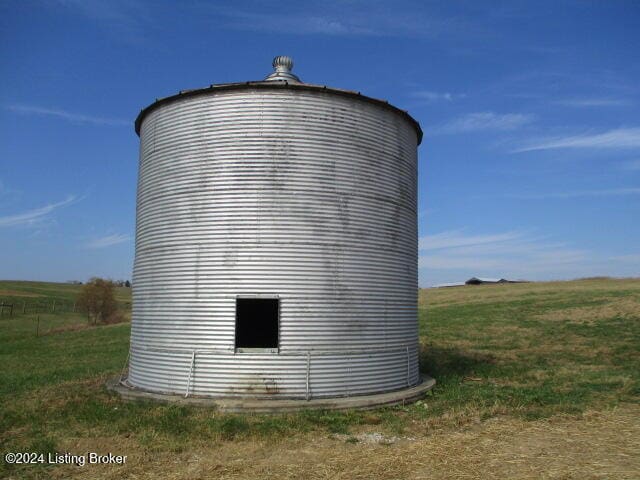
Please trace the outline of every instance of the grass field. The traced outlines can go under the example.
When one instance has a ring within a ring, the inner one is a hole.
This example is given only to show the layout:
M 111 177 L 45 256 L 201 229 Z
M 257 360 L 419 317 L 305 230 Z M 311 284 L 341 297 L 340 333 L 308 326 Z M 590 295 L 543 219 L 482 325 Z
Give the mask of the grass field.
M 414 405 L 363 412 L 308 411 L 297 414 L 267 416 L 221 414 L 211 409 L 124 402 L 103 387 L 106 378 L 120 373 L 128 353 L 129 324 L 90 326 L 83 315 L 61 307 L 56 312 L 24 313 L 18 307 L 13 317 L 0 317 L 0 440 L 3 452 L 13 451 L 127 454 L 125 465 L 96 466 L 44 465 L 15 466 L 0 462 L 0 476 L 7 478 L 286 478 L 325 479 L 554 478 L 561 479 L 640 478 L 640 280 L 595 279 L 565 282 L 476 286 L 420 290 L 421 367 L 439 381 L 432 394 Z M 29 299 L 71 306 L 78 286 L 29 282 L 0 282 L 0 300 L 20 305 Z M 129 289 L 120 289 L 117 296 L 122 310 L 130 308 Z M 39 337 L 36 333 L 36 316 L 40 316 Z

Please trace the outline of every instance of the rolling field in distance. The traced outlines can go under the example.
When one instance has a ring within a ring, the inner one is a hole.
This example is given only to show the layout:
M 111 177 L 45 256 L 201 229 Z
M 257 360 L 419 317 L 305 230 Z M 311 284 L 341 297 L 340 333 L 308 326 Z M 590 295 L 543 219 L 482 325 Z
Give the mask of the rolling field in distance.
M 0 440 L 2 453 L 16 451 L 127 454 L 125 465 L 94 466 L 46 465 L 8 465 L 0 460 L 0 477 L 7 478 L 256 478 L 360 479 L 479 478 L 640 478 L 640 279 L 592 279 L 576 281 L 473 286 L 420 290 L 421 369 L 439 382 L 430 395 L 415 404 L 361 412 L 308 411 L 284 415 L 224 415 L 212 409 L 141 402 L 128 403 L 104 389 L 104 381 L 121 373 L 127 357 L 130 323 L 101 326 L 89 325 L 85 315 L 72 309 L 79 285 L 0 281 L 0 302 L 14 304 L 13 317 L 5 309 L 0 321 Z M 120 308 L 130 318 L 130 289 L 120 288 L 117 294 Z

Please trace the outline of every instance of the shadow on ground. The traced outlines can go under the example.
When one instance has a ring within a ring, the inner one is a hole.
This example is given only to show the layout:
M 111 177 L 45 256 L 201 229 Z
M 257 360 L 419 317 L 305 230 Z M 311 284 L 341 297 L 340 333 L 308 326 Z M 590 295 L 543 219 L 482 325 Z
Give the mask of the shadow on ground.
M 454 347 L 443 347 L 427 344 L 421 346 L 420 355 L 420 370 L 428 375 L 437 379 L 439 378 L 453 376 L 471 376 L 488 365 L 496 363 L 493 355 L 474 352 L 470 352 Z

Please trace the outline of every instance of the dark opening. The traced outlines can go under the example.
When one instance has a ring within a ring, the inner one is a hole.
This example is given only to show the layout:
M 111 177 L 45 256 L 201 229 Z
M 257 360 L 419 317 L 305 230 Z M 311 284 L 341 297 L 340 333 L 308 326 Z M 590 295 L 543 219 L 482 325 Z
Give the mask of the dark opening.
M 236 298 L 236 327 L 235 348 L 269 348 L 278 349 L 278 343 L 279 299 L 269 298 Z

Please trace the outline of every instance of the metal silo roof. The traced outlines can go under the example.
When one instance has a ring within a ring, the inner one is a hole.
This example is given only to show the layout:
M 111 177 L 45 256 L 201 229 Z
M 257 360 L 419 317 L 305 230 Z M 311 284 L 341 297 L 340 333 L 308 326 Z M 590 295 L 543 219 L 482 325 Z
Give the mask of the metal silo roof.
M 239 90 L 247 88 L 272 89 L 292 89 L 304 91 L 318 91 L 353 97 L 382 106 L 395 112 L 405 118 L 412 124 L 416 131 L 419 145 L 422 141 L 423 133 L 419 123 L 405 110 L 399 109 L 385 100 L 362 95 L 360 92 L 301 82 L 299 78 L 282 66 L 288 57 L 280 56 L 275 58 L 273 64 L 275 71 L 262 81 L 254 81 L 220 84 L 213 84 L 207 87 L 186 90 L 182 90 L 176 94 L 161 98 L 141 110 L 135 121 L 135 131 L 139 135 L 142 122 L 149 113 L 160 106 L 187 97 L 202 95 L 209 95 L 232 90 Z

